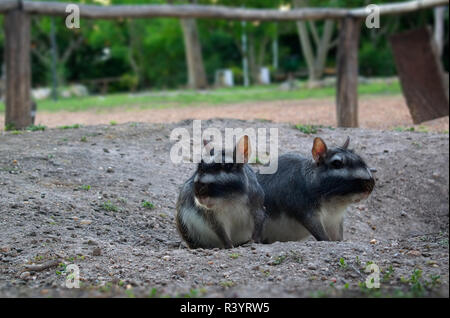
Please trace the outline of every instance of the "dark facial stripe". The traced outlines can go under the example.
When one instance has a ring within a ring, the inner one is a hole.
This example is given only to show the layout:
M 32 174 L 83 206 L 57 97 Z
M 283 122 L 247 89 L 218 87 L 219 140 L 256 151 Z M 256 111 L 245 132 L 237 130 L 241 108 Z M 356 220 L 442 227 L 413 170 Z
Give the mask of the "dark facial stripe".
M 194 191 L 196 196 L 201 197 L 213 197 L 211 198 L 225 197 L 229 196 L 235 193 L 245 193 L 245 186 L 243 182 L 237 180 L 231 181 L 224 183 L 204 183 L 196 182 L 194 185 Z
M 374 182 L 372 178 L 372 180 L 360 180 L 362 179 L 347 180 L 337 177 L 329 177 L 320 184 L 319 189 L 317 189 L 320 194 L 326 198 L 350 194 L 354 194 L 367 192 L 371 192 L 374 186 Z

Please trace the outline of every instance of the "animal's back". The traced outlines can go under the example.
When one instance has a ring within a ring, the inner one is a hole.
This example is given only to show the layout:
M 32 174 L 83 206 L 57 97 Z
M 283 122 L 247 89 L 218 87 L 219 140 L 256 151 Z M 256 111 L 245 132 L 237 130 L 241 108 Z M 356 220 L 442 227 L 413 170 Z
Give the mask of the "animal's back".
M 265 193 L 265 205 L 267 213 L 269 216 L 264 227 L 263 238 L 263 243 L 271 243 L 277 241 L 296 241 L 306 239 L 310 234 L 309 232 L 298 219 L 300 210 L 306 211 L 314 204 L 310 199 L 309 191 L 307 181 L 302 175 L 308 171 L 309 160 L 301 155 L 291 153 L 282 155 L 278 159 L 278 170 L 273 174 L 257 174 L 258 180 Z
M 302 156 L 292 153 L 288 153 L 279 157 L 278 162 L 278 170 L 273 174 L 258 174 L 257 177 L 259 182 L 265 193 L 265 199 L 264 204 L 268 213 L 272 217 L 278 215 L 282 210 L 290 214 L 295 212 L 298 208 L 303 206 L 307 207 L 311 203 L 309 199 L 309 187 L 308 182 L 304 176 L 308 171 L 309 160 Z

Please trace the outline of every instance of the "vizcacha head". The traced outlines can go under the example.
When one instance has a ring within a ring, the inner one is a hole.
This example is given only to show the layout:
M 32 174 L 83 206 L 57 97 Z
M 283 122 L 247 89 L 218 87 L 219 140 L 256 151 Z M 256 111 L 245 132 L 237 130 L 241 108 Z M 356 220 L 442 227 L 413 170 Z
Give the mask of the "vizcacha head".
M 251 149 L 249 141 L 249 137 L 245 135 L 239 141 L 235 147 L 233 152 L 233 156 L 228 156 L 225 150 L 215 152 L 214 149 L 208 149 L 208 143 L 204 142 L 205 146 L 209 151 L 210 156 L 209 160 L 202 160 L 198 165 L 197 170 L 197 174 L 194 179 L 194 192 L 196 204 L 208 210 L 223 207 L 228 204 L 232 204 L 234 200 L 242 199 L 246 196 L 248 184 L 248 180 L 244 168 L 251 154 Z
M 361 157 L 348 148 L 350 139 L 348 138 L 342 146 L 338 147 L 328 148 L 324 141 L 320 138 L 316 137 L 313 144 L 312 153 L 315 164 L 315 189 L 319 192 L 322 199 L 329 200 L 340 199 L 349 203 L 354 203 L 367 198 L 373 190 L 375 183 L 371 170 Z

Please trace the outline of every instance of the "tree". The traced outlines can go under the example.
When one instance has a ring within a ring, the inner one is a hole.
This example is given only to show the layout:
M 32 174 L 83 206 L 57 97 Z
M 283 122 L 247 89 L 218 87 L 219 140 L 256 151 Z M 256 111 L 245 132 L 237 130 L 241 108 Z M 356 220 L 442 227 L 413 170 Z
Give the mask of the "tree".
M 205 70 L 202 53 L 202 49 L 198 30 L 196 20 L 191 18 L 185 19 L 180 19 L 181 26 L 183 33 L 185 49 L 186 60 L 188 72 L 188 87 L 194 89 L 205 89 L 208 85 Z M 187 0 L 191 4 L 196 4 L 198 0 Z M 168 3 L 173 3 L 173 0 L 168 0 Z
M 308 27 L 305 21 L 296 21 L 302 51 L 308 68 L 308 79 L 311 85 L 323 76 L 327 57 L 329 50 L 337 44 L 337 42 L 332 40 L 335 23 L 332 19 L 326 19 L 323 25 L 323 31 L 321 37 L 314 21 L 308 21 Z M 293 3 L 296 8 L 300 8 L 308 6 L 308 0 L 294 0 Z M 316 49 L 315 51 L 310 39 L 310 32 L 312 37 L 314 45 Z
M 441 56 L 443 51 L 444 45 L 444 37 L 445 33 L 444 28 L 444 17 L 447 7 L 437 7 L 435 8 L 434 9 L 434 37 L 437 48 L 438 55 Z
M 260 71 L 262 66 L 266 63 L 267 57 L 268 47 L 270 43 L 275 37 L 277 33 L 277 24 L 272 22 L 249 21 L 245 22 L 227 21 L 215 21 L 216 27 L 221 29 L 233 36 L 235 45 L 241 55 L 243 61 L 248 61 L 249 73 L 252 83 L 258 84 L 260 80 Z M 250 8 L 263 8 L 272 9 L 277 8 L 285 1 L 279 0 L 245 0 L 245 7 Z M 218 5 L 223 5 L 233 7 L 243 7 L 243 1 L 239 0 L 218 0 L 213 2 Z M 202 4 L 210 4 L 211 0 L 203 0 Z
M 188 70 L 188 87 L 195 89 L 205 89 L 208 85 L 203 61 L 202 50 L 199 38 L 199 33 L 197 28 L 196 19 L 181 19 L 180 23 L 182 27 L 186 54 L 186 58 Z
M 82 44 L 85 39 L 83 34 L 78 31 L 73 31 L 70 37 L 68 35 L 68 43 L 64 46 L 56 46 L 56 34 L 57 30 L 52 18 L 47 18 L 39 19 L 35 17 L 32 22 L 37 29 L 39 34 L 34 37 L 39 37 L 39 40 L 33 42 L 31 48 L 32 54 L 37 57 L 42 64 L 49 70 L 54 68 L 53 74 L 54 80 L 60 85 L 65 82 L 65 70 L 66 64 L 72 55 Z M 65 48 L 62 50 L 57 50 L 61 47 Z

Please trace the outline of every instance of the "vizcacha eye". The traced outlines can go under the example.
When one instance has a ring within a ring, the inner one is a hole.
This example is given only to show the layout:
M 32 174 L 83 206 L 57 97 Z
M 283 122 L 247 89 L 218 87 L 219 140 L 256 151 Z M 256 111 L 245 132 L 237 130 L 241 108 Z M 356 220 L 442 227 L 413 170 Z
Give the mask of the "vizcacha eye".
M 335 169 L 341 169 L 343 166 L 343 161 L 340 159 L 334 159 L 331 163 L 332 167 Z

